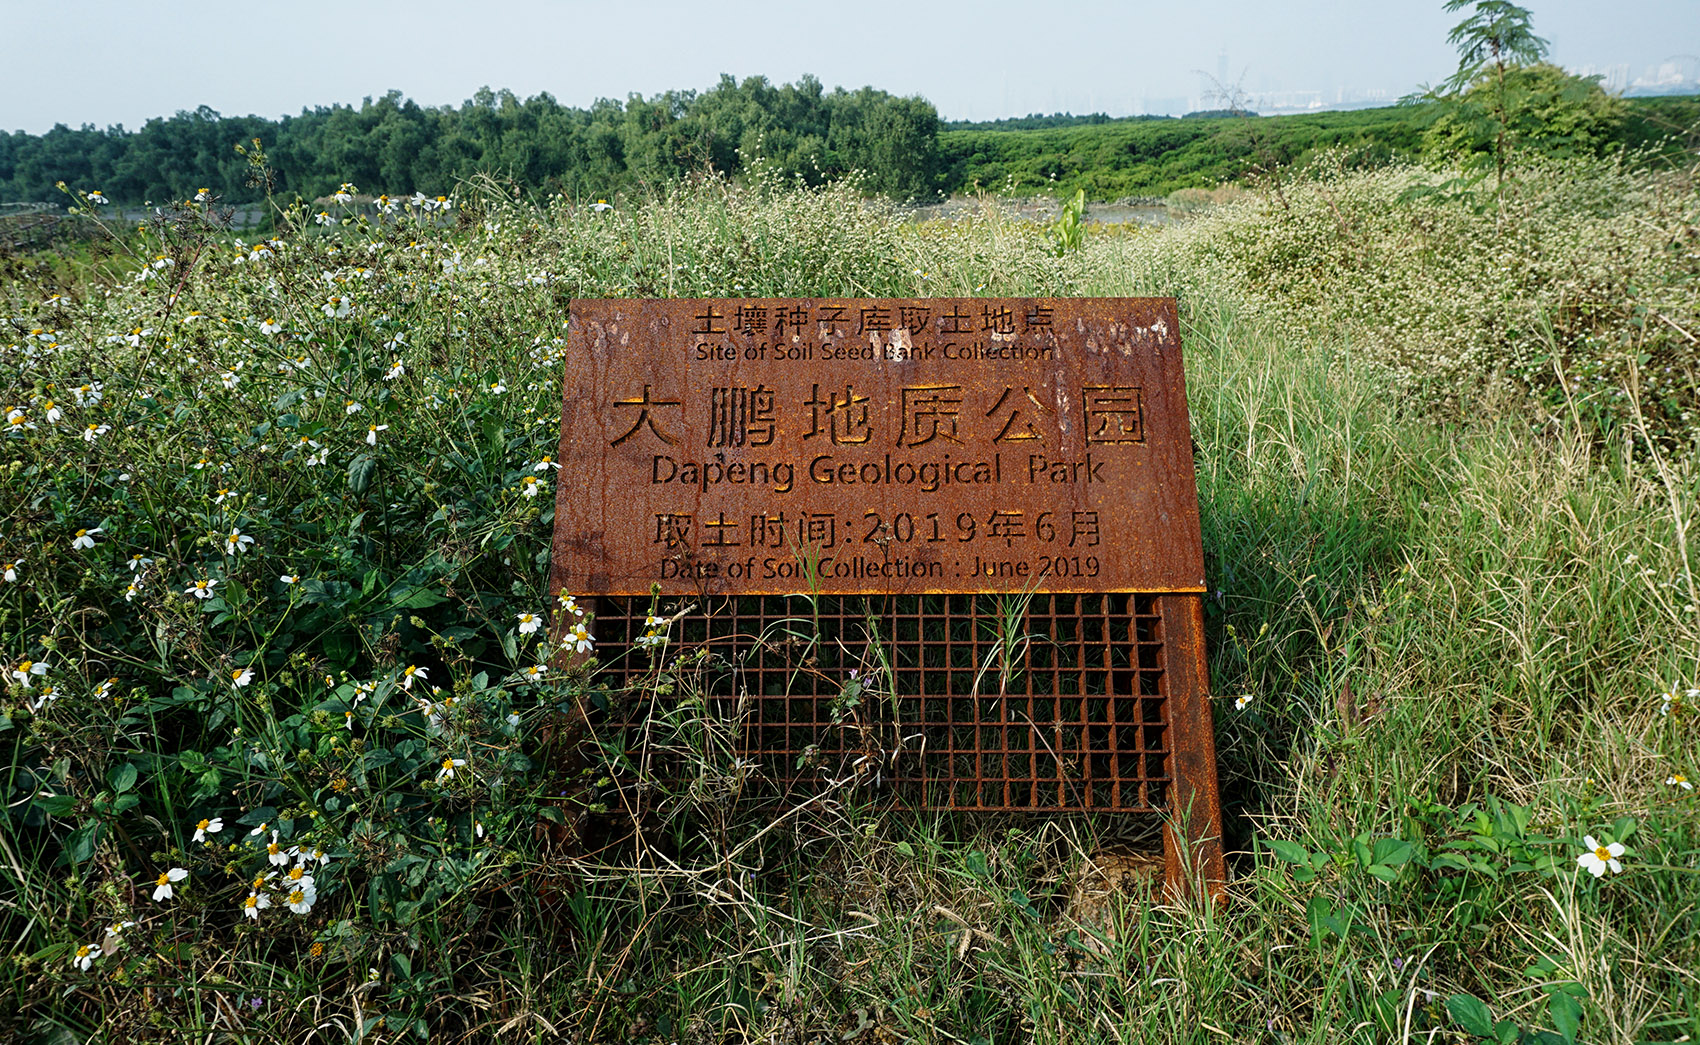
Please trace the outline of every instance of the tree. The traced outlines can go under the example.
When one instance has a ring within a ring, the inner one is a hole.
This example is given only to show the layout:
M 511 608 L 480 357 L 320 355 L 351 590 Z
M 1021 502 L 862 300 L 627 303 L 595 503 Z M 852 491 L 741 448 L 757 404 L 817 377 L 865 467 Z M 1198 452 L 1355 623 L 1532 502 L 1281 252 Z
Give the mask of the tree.
M 1440 117 L 1424 134 L 1425 149 L 1436 154 L 1464 157 L 1497 155 L 1500 150 L 1531 150 L 1547 155 L 1600 155 L 1621 138 L 1621 131 L 1628 114 L 1628 104 L 1600 88 L 1598 77 L 1575 76 L 1554 65 L 1545 62 L 1506 70 L 1502 79 L 1496 71 L 1485 72 L 1461 94 L 1460 104 Z M 1481 114 L 1492 112 L 1497 99 L 1503 99 L 1503 117 L 1483 119 Z
M 1514 67 L 1539 63 L 1547 53 L 1548 41 L 1533 34 L 1530 11 L 1505 0 L 1447 0 L 1443 8 L 1450 14 L 1473 7 L 1473 13 L 1449 32 L 1448 42 L 1460 50 L 1459 69 L 1445 83 L 1443 99 L 1452 103 L 1452 111 L 1464 119 L 1485 120 L 1493 136 L 1497 195 L 1502 192 L 1508 154 L 1512 96 L 1508 85 L 1508 72 Z M 1484 96 L 1471 97 L 1470 89 L 1485 79 L 1490 85 Z

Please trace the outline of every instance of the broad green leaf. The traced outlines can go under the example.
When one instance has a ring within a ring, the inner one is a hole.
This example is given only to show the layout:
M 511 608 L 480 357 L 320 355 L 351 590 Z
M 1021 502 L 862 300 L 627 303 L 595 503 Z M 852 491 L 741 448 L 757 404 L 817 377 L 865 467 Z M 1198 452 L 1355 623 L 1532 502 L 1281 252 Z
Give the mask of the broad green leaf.
M 138 775 L 137 769 L 133 764 L 126 762 L 112 767 L 107 774 L 108 782 L 115 792 L 121 794 L 130 790 L 135 785 Z
M 1294 842 L 1278 839 L 1266 839 L 1265 842 L 1274 853 L 1282 860 L 1292 864 L 1309 866 L 1310 861 L 1310 854 L 1305 848 Z
M 347 477 L 347 484 L 350 491 L 358 495 L 366 492 L 376 468 L 377 462 L 375 458 L 367 454 L 360 454 L 349 463 Z
M 1464 994 L 1454 994 L 1446 1000 L 1446 1007 L 1454 1022 L 1467 1032 L 1478 1037 L 1492 1038 L 1496 1035 L 1491 1012 L 1487 1005 L 1472 995 Z
M 1414 847 L 1408 842 L 1398 839 L 1386 838 L 1376 841 L 1372 855 L 1373 863 L 1394 867 L 1402 865 L 1411 859 Z
M 88 861 L 93 855 L 101 833 L 102 826 L 100 822 L 91 820 L 75 830 L 65 841 L 64 858 L 73 865 Z
M 1549 1014 L 1558 1032 L 1568 1042 L 1576 1042 L 1583 1012 L 1577 999 L 1568 993 L 1556 990 L 1551 992 L 1549 1003 Z
M 43 797 L 39 797 L 34 800 L 34 806 L 48 816 L 63 816 L 73 811 L 76 806 L 76 798 L 71 795 L 50 795 Z

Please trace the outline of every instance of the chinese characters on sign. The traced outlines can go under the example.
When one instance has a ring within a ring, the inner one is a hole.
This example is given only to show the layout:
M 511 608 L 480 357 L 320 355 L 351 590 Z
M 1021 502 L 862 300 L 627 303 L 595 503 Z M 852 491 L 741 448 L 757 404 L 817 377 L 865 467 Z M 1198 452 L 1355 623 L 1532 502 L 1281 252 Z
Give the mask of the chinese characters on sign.
M 917 300 L 797 300 L 581 301 L 572 305 L 562 418 L 555 557 L 558 585 L 575 591 L 611 594 L 743 592 L 1200 591 L 1204 583 L 1175 307 L 1169 299 L 921 299 Z

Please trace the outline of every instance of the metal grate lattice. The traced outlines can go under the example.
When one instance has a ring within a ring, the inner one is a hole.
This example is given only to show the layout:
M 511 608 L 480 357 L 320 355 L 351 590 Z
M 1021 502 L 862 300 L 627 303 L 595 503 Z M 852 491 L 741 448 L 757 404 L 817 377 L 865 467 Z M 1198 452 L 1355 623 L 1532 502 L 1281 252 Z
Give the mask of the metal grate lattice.
M 603 649 L 632 649 L 652 611 L 665 616 L 694 605 L 672 628 L 669 652 L 705 647 L 710 654 L 702 681 L 718 715 L 737 724 L 740 754 L 759 762 L 771 778 L 791 786 L 854 777 L 893 786 L 900 802 L 966 810 L 1155 810 L 1165 807 L 1173 769 L 1163 599 L 1149 594 L 1101 594 L 862 596 L 733 596 L 691 600 L 603 597 L 596 600 L 598 640 Z M 649 659 L 635 652 L 606 664 L 612 686 L 636 683 L 649 668 Z

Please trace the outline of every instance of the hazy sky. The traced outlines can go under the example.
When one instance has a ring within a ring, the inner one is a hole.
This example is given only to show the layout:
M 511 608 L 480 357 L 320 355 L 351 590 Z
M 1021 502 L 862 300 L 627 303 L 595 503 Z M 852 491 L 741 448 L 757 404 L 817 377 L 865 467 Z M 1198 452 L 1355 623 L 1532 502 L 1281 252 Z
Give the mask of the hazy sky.
M 1164 3 L 1063 0 L 1048 5 L 1027 0 L 873 0 L 802 3 L 750 0 L 583 3 L 572 0 L 428 0 L 290 4 L 0 0 L 0 128 L 41 132 L 57 123 L 138 126 L 147 119 L 206 104 L 224 114 L 282 115 L 317 105 L 358 102 L 394 88 L 426 105 L 459 104 L 483 84 L 525 96 L 547 91 L 564 104 L 584 106 L 601 97 L 711 87 L 722 72 L 786 83 L 810 72 L 830 86 L 869 86 L 931 99 L 945 118 L 987 119 L 1039 111 L 1133 113 L 1160 99 L 1197 100 L 1223 67 L 1248 91 L 1378 89 L 1396 96 L 1451 74 L 1457 60 L 1444 35 L 1461 16 L 1445 14 L 1440 0 L 1170 0 Z M 1553 60 L 1567 67 L 1628 65 L 1630 79 L 1673 56 L 1700 53 L 1700 0 L 1527 0 L 1537 32 L 1551 41 Z

